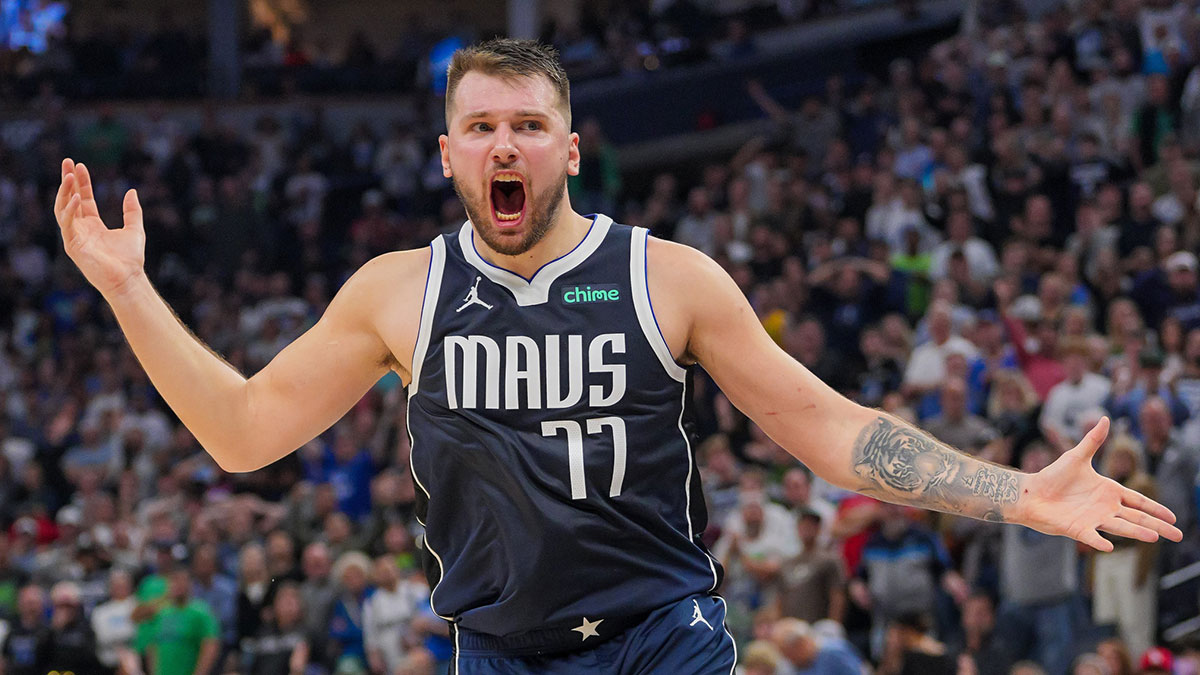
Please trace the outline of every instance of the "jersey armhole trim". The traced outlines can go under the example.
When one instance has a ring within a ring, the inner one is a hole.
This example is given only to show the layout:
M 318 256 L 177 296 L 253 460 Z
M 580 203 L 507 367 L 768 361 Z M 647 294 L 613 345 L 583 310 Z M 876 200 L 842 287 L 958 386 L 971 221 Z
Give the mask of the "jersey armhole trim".
M 420 315 L 418 336 L 414 349 L 411 380 L 407 396 L 409 402 L 405 412 L 410 445 L 409 460 L 411 474 L 415 484 L 425 495 L 427 501 L 431 500 L 431 495 L 418 476 L 415 465 L 415 440 L 409 420 L 413 404 L 412 400 L 419 388 L 422 365 L 426 355 L 431 333 L 433 318 L 436 313 L 442 280 L 446 253 L 445 237 L 438 236 L 431 243 L 431 254 Z M 423 538 L 425 547 L 437 562 L 439 570 L 439 579 L 431 588 L 428 603 L 434 614 L 447 621 L 452 621 L 452 617 L 439 613 L 434 604 L 434 595 L 445 575 L 443 560 L 428 541 L 427 531 Z M 424 523 L 417 518 L 418 522 L 424 527 Z
M 414 348 L 411 372 L 412 376 L 407 395 L 410 400 L 418 391 L 422 366 L 427 352 L 432 326 L 433 318 L 436 313 L 443 273 L 446 253 L 444 237 L 439 236 L 431 242 L 431 254 L 424 291 L 420 315 L 418 335 Z
M 675 361 L 655 316 L 649 294 L 647 267 L 647 253 L 648 229 L 634 226 L 631 233 L 630 254 L 630 270 L 631 288 L 636 315 L 644 336 L 658 358 L 666 373 L 673 379 L 680 382 L 685 382 L 687 371 Z

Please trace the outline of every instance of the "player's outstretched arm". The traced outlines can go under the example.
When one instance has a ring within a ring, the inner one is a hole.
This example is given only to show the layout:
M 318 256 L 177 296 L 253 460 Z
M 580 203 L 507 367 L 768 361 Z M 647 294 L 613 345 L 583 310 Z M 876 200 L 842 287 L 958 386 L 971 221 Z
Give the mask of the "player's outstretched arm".
M 891 415 L 859 405 L 843 397 L 780 349 L 768 336 L 741 291 L 715 262 L 691 248 L 652 239 L 648 248 L 651 296 L 665 336 L 677 357 L 698 362 L 711 374 L 724 393 L 774 440 L 823 478 L 837 485 L 887 501 L 996 521 L 1018 523 L 1046 533 L 1069 536 L 1105 552 L 1113 547 L 1097 530 L 1150 542 L 1161 536 L 1178 541 L 1181 537 L 1173 514 L 1161 505 L 1097 473 L 1090 460 L 1105 438 L 1109 423 L 1104 419 L 1080 444 L 1037 474 L 1026 474 L 963 454 Z
M 369 262 L 344 285 L 318 323 L 281 352 L 268 366 L 248 380 L 193 336 L 154 289 L 143 270 L 145 234 L 141 208 L 134 190 L 125 194 L 123 228 L 109 230 L 100 219 L 87 169 L 67 159 L 62 166 L 63 177 L 54 208 L 68 255 L 108 302 L 134 353 L 164 400 L 224 470 L 251 471 L 273 462 L 319 434 L 343 415 L 394 363 L 373 317 L 383 302 L 399 303 L 413 294 L 417 314 L 428 256 L 426 251 L 389 254 L 403 260 Z M 389 291 L 381 299 L 376 290 L 385 283 Z

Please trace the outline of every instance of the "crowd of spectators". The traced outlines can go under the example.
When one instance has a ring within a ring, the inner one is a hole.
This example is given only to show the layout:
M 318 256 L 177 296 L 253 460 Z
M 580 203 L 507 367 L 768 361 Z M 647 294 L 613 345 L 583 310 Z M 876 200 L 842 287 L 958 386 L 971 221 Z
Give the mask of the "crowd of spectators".
M 197 98 L 207 92 L 208 48 L 203 24 L 187 25 L 175 10 L 165 9 L 150 17 L 103 13 L 82 20 L 68 3 L 49 0 L 3 0 L 0 4 L 0 96 L 9 100 L 28 98 L 49 84 L 72 100 L 124 98 Z M 782 25 L 894 3 L 888 0 L 613 0 L 579 4 L 580 15 L 571 19 L 548 17 L 540 27 L 540 39 L 559 48 L 565 68 L 574 81 L 624 73 L 642 73 L 678 64 L 745 56 L 755 52 L 754 34 Z M 251 18 L 240 48 L 243 97 L 256 98 L 305 93 L 412 93 L 437 88 L 430 74 L 453 47 L 486 36 L 467 13 L 453 12 L 442 22 L 419 12 L 410 13 L 387 40 L 373 39 L 366 30 L 352 31 L 345 39 L 333 39 L 307 15 L 304 3 L 258 3 L 251 3 Z M 256 13 L 258 5 L 272 5 Z
M 631 186 L 594 121 L 580 120 L 583 172 L 568 185 L 577 211 L 599 211 L 710 253 L 743 288 L 772 338 L 822 379 L 857 400 L 915 421 L 941 440 L 991 461 L 1035 472 L 1069 448 L 1104 414 L 1115 420 L 1097 469 L 1171 507 L 1186 537 L 1181 544 L 1116 541 L 1114 552 L 1099 553 L 1018 527 L 913 511 L 841 491 L 809 473 L 735 409 L 702 373 L 697 376 L 692 425 L 710 518 L 704 538 L 728 571 L 722 588 L 745 673 L 755 675 L 913 674 L 1110 675 L 1198 672 L 1200 642 L 1185 622 L 1200 614 L 1200 585 L 1188 568 L 1200 559 L 1196 504 L 1200 453 L 1200 46 L 1196 3 L 1161 0 L 1081 0 L 1077 6 L 1025 21 L 992 2 L 957 36 L 849 92 L 838 77 L 795 111 L 776 103 L 768 87 L 751 82 L 745 91 L 777 124 L 777 134 L 748 142 L 735 156 Z M 157 108 L 123 119 L 105 110 L 94 123 L 75 128 L 41 98 L 39 123 L 0 132 L 0 656 L 6 673 L 84 672 L 425 673 L 444 671 L 450 650 L 445 624 L 429 613 L 400 382 L 389 375 L 328 432 L 268 469 L 236 476 L 221 472 L 155 394 L 104 304 L 63 255 L 50 208 L 63 155 L 89 164 L 102 214 L 116 223 L 125 188 L 137 187 L 145 212 L 149 277 L 197 337 L 249 375 L 315 322 L 347 276 L 375 254 L 417 246 L 462 223 L 465 213 L 440 169 L 432 125 L 375 130 L 366 120 L 344 136 L 332 132 L 318 107 L 237 130 L 211 111 L 197 128 L 183 128 Z

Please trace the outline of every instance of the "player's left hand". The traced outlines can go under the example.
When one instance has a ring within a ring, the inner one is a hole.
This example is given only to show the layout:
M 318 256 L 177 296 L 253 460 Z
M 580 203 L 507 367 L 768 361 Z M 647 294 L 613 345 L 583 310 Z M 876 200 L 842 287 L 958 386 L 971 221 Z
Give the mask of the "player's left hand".
M 1064 453 L 1052 464 L 1025 479 L 1018 503 L 1017 522 L 1044 533 L 1070 537 L 1103 552 L 1113 551 L 1113 543 L 1100 536 L 1099 531 L 1147 542 L 1155 542 L 1161 536 L 1174 541 L 1182 540 L 1182 532 L 1172 524 L 1176 522 L 1176 516 L 1164 506 L 1097 473 L 1092 464 L 1093 457 L 1106 438 L 1110 422 L 1105 416 L 1084 438 L 1078 445 Z

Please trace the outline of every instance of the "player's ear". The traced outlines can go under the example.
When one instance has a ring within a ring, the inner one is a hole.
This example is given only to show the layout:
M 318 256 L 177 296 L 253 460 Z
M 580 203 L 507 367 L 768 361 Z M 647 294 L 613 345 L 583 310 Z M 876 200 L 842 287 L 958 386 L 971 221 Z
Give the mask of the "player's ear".
M 572 176 L 579 175 L 580 156 L 579 145 L 579 137 L 578 133 L 572 132 L 569 137 L 569 142 L 567 164 L 567 173 Z
M 452 178 L 452 174 L 449 156 L 448 145 L 448 136 L 445 134 L 441 134 L 438 139 L 441 157 L 441 161 L 443 170 L 443 174 L 445 178 Z

